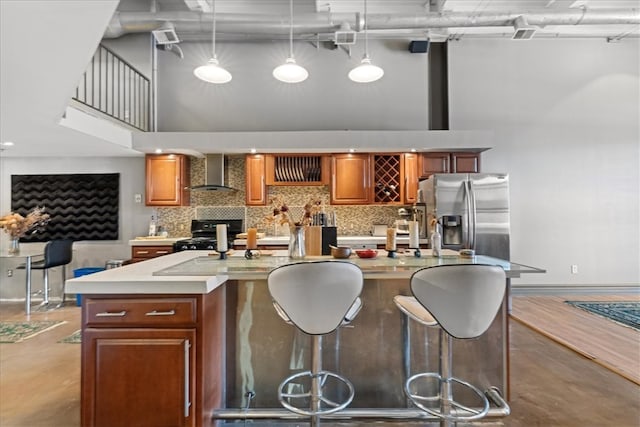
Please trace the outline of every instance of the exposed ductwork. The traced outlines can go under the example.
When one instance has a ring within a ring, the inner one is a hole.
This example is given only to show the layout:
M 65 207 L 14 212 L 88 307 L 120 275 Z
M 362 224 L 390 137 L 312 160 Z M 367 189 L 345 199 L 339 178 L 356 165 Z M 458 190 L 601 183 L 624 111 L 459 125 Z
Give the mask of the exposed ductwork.
M 405 32 L 410 30 L 425 31 L 432 29 L 482 27 L 513 27 L 517 19 L 526 21 L 529 26 L 543 27 L 548 26 L 609 25 L 640 24 L 640 9 L 596 9 L 578 8 L 576 9 L 496 13 L 487 12 L 475 13 L 446 12 L 442 13 L 427 13 L 418 15 L 386 14 L 368 14 L 368 30 L 372 31 Z M 177 33 L 205 34 L 211 31 L 212 14 L 192 11 L 181 11 L 177 12 L 115 12 L 104 35 L 105 38 L 116 38 L 130 33 L 151 32 L 170 22 L 174 25 Z M 237 35 L 245 39 L 252 37 L 261 38 L 268 36 L 287 36 L 289 31 L 289 21 L 285 16 L 229 13 L 216 15 L 217 31 L 224 34 Z M 333 33 L 348 25 L 356 31 L 363 30 L 364 20 L 360 14 L 334 13 L 323 12 L 296 16 L 296 20 L 293 30 L 296 35 L 307 35 Z

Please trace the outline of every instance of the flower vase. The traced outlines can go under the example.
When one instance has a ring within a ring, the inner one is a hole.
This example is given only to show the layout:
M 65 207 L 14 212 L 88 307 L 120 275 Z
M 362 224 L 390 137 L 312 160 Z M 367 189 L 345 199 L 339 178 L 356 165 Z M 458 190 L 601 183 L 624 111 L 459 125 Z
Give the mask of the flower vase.
M 295 259 L 301 259 L 305 258 L 305 242 L 304 235 L 305 228 L 302 226 L 295 226 L 291 227 L 290 234 L 288 249 L 288 253 L 290 258 Z
M 8 249 L 8 253 L 12 255 L 18 255 L 20 252 L 20 247 L 19 238 L 12 238 Z

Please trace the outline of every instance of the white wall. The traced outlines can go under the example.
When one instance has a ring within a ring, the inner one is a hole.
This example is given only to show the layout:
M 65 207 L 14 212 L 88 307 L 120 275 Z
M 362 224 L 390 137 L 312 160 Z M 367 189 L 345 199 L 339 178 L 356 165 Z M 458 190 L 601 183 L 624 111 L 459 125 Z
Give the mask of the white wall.
M 152 211 L 142 203 L 138 204 L 134 202 L 134 194 L 142 194 L 144 201 L 145 181 L 145 162 L 143 157 L 127 158 L 78 158 L 70 157 L 48 158 L 0 158 L 0 212 L 7 213 L 11 208 L 11 175 L 42 174 L 101 173 L 120 173 L 120 210 L 119 221 L 120 225 L 119 240 L 113 241 L 82 241 L 74 243 L 74 254 L 73 261 L 67 270 L 67 276 L 72 277 L 73 269 L 85 267 L 103 267 L 108 259 L 130 259 L 131 250 L 128 241 L 136 236 L 146 235 L 150 216 Z M 8 278 L 5 270 L 12 269 L 25 259 L 0 259 L 0 299 L 24 298 L 24 270 L 14 271 L 14 277 Z M 61 286 L 59 268 L 51 270 L 50 276 L 53 295 L 58 296 Z M 0 230 L 0 247 L 5 250 L 8 245 L 7 234 Z M 33 277 L 33 289 L 42 289 L 40 276 L 37 272 Z M 43 243 L 22 244 L 25 245 L 43 246 Z
M 639 106 L 640 102 L 640 40 L 632 39 L 607 44 L 604 40 L 535 40 L 526 41 L 465 39 L 450 44 L 450 100 L 452 129 L 492 129 L 495 135 L 494 148 L 483 154 L 483 171 L 507 171 L 511 178 L 512 260 L 545 268 L 545 275 L 529 275 L 518 280 L 514 284 L 575 285 L 637 285 L 640 281 L 640 180 L 639 176 L 640 156 Z M 571 267 L 578 264 L 578 274 L 571 274 Z

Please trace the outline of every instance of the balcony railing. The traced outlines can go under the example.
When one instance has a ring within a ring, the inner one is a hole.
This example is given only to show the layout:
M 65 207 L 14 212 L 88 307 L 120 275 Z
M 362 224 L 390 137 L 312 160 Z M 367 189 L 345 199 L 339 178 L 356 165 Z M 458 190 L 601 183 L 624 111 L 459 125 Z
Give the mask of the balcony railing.
M 99 45 L 77 88 L 73 99 L 91 108 L 142 131 L 151 131 L 151 87 L 149 79 L 119 56 L 104 46 Z

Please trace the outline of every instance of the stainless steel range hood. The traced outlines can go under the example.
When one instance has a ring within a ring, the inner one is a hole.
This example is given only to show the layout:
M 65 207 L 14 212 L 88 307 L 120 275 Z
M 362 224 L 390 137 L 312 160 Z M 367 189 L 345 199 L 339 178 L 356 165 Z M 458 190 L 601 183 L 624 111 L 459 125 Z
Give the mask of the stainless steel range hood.
M 207 154 L 205 164 L 205 184 L 191 187 L 191 191 L 237 191 L 235 189 L 225 185 L 224 175 L 225 175 L 225 163 L 224 155 L 220 154 Z

